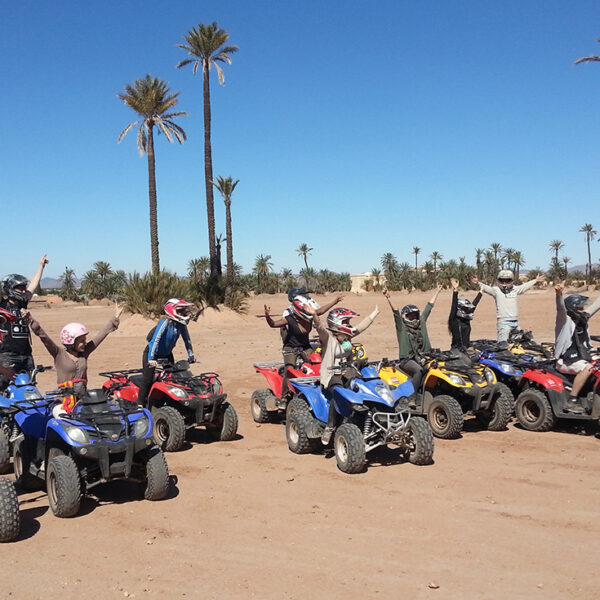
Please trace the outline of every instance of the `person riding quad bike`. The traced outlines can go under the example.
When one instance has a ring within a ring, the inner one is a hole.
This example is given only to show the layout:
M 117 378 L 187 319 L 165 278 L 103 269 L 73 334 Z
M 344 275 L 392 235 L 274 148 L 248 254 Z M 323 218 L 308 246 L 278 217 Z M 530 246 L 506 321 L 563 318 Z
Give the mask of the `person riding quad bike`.
M 283 347 L 282 351 L 284 364 L 284 371 L 281 389 L 281 400 L 285 400 L 290 393 L 288 384 L 289 378 L 288 369 L 296 367 L 298 355 L 308 362 L 311 352 L 310 335 L 313 324 L 313 318 L 311 313 L 308 309 L 314 309 L 319 316 L 324 314 L 343 299 L 343 294 L 338 295 L 330 302 L 322 306 L 309 296 L 310 291 L 303 288 L 291 288 L 288 292 L 288 298 L 291 304 L 284 312 L 281 319 L 275 320 L 271 317 L 269 306 L 264 305 L 264 317 L 271 328 L 282 328 Z
M 458 292 L 459 282 L 455 279 L 451 277 L 450 282 L 453 289 L 451 309 L 448 321 L 448 328 L 452 338 L 451 344 L 451 348 L 463 351 L 471 347 L 471 342 L 470 338 L 471 330 L 471 321 L 473 318 L 473 314 L 482 296 L 481 292 L 478 293 L 472 302 L 465 298 L 460 297 Z
M 13 273 L 6 276 L 2 281 L 2 286 L 0 304 L 0 309 L 11 315 L 4 324 L 2 334 L 0 338 L 0 367 L 11 369 L 18 373 L 24 371 L 31 373 L 34 367 L 29 327 L 22 311 L 26 309 L 40 281 L 44 267 L 48 263 L 48 259 L 43 254 L 37 271 L 30 282 L 22 275 Z M 0 372 L 0 390 L 5 388 L 10 380 L 6 375 Z
M 556 310 L 555 345 L 556 369 L 561 373 L 575 376 L 565 408 L 568 412 L 582 414 L 584 409 L 578 397 L 592 370 L 591 359 L 591 347 L 588 329 L 588 321 L 600 308 L 600 297 L 595 300 L 588 309 L 584 311 L 589 297 L 575 294 L 563 298 L 565 281 L 555 286 L 556 298 Z

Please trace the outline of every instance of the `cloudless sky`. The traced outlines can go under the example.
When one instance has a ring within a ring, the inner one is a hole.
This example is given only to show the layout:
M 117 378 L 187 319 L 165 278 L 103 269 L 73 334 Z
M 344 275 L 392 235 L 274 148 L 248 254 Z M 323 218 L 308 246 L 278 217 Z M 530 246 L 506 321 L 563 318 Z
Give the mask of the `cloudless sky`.
M 597 1 L 517 0 L 383 0 L 135 1 L 1 1 L 0 46 L 2 85 L 0 100 L 0 202 L 4 212 L 0 276 L 10 271 L 32 275 L 45 251 L 51 260 L 44 275 L 57 277 L 69 265 L 81 278 L 97 259 L 129 272 L 150 270 L 147 159 L 138 155 L 134 130 L 118 145 L 117 136 L 137 115 L 116 96 L 125 86 L 148 73 L 168 81 L 172 91 L 180 91 L 179 109 L 190 113 L 178 121 L 189 137 L 183 145 L 155 138 L 161 266 L 185 274 L 188 259 L 208 255 L 203 159 L 202 81 L 190 68 L 174 68 L 187 54 L 175 46 L 192 27 L 217 21 L 240 50 L 224 68 L 227 85 L 219 87 L 214 70 L 211 75 L 214 174 L 240 179 L 232 200 L 235 260 L 248 272 L 259 254 L 271 254 L 275 270 L 303 267 L 295 249 L 303 242 L 314 248 L 309 265 L 357 274 L 378 266 L 385 251 L 414 264 L 413 246 L 421 247 L 420 264 L 435 250 L 448 259 L 463 256 L 473 265 L 475 248 L 495 242 L 522 251 L 528 268 L 549 266 L 551 240 L 562 239 L 573 266 L 588 261 L 581 225 L 592 222 L 599 231 L 600 140 L 600 64 L 572 65 L 575 59 L 600 52 L 600 5 Z M 217 233 L 225 232 L 223 201 L 215 190 Z M 598 241 L 592 245 L 594 262 L 600 255 Z

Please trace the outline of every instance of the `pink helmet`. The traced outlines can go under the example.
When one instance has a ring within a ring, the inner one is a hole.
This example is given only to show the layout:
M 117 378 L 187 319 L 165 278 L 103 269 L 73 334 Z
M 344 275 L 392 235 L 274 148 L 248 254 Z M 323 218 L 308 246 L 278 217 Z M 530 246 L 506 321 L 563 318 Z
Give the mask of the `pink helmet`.
M 173 298 L 168 300 L 164 308 L 166 315 L 171 319 L 186 325 L 192 316 L 189 313 L 189 308 L 194 305 L 182 299 Z
M 83 324 L 74 322 L 66 324 L 61 331 L 60 336 L 61 343 L 66 346 L 70 346 L 74 343 L 76 338 L 89 333 L 88 329 Z

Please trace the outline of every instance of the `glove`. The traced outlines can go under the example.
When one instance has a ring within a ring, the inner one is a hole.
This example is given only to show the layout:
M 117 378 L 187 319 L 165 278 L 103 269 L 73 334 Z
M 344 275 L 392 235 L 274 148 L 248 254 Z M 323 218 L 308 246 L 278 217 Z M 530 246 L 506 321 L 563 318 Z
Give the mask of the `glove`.
M 191 364 L 196 362 L 194 355 L 190 355 L 188 358 L 188 362 Z

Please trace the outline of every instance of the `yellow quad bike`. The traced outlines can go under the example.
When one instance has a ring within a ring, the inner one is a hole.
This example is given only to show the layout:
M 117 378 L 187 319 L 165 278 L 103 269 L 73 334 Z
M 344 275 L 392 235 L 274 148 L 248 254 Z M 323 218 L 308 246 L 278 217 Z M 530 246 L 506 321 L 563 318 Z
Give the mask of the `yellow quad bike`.
M 465 414 L 473 414 L 481 424 L 489 430 L 496 431 L 505 429 L 511 419 L 513 402 L 511 392 L 503 384 L 499 384 L 493 371 L 485 366 L 471 361 L 470 357 L 452 352 L 433 351 L 424 356 L 423 375 L 419 390 L 416 390 L 415 399 L 409 406 L 414 414 L 425 416 L 435 436 L 444 439 L 454 439 L 460 437 L 463 427 Z M 399 369 L 396 364 L 384 363 L 379 372 L 381 378 L 391 386 L 396 386 L 410 378 Z

